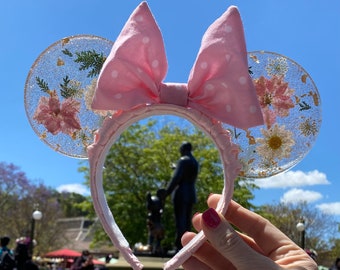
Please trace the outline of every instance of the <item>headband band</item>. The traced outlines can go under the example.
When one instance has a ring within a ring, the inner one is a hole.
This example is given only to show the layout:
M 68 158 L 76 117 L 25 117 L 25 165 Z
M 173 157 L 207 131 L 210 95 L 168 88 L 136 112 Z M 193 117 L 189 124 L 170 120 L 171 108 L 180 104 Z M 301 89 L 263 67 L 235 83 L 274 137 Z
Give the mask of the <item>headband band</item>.
M 142 265 L 130 249 L 129 244 L 126 240 L 115 221 L 110 209 L 106 201 L 102 183 L 102 171 L 107 153 L 115 141 L 125 129 L 135 122 L 149 116 L 164 114 L 176 115 L 185 118 L 198 127 L 208 136 L 213 140 L 219 151 L 224 171 L 224 188 L 222 192 L 222 197 L 216 210 L 224 214 L 233 194 L 233 183 L 238 174 L 241 166 L 237 157 L 239 151 L 238 146 L 231 142 L 230 133 L 213 119 L 200 112 L 195 109 L 187 109 L 177 105 L 159 104 L 142 106 L 120 114 L 113 115 L 112 118 L 107 118 L 104 122 L 93 144 L 88 148 L 91 176 L 91 192 L 94 206 L 97 214 L 105 230 L 108 234 L 114 244 L 120 251 L 122 255 L 131 265 L 134 269 L 141 269 Z M 179 266 L 202 244 L 205 238 L 201 232 L 193 241 L 178 252 L 166 265 L 165 269 L 174 269 Z

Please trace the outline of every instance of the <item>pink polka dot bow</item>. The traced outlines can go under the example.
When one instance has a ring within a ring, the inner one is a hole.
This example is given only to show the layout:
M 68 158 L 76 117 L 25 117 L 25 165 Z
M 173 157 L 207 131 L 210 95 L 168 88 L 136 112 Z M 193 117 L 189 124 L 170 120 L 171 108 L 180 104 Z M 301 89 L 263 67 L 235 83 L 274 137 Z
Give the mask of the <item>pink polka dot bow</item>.
M 246 129 L 263 123 L 262 115 L 252 80 L 248 72 L 247 54 L 244 37 L 242 22 L 237 8 L 232 6 L 208 28 L 203 37 L 200 49 L 187 83 L 163 83 L 167 70 L 167 63 L 162 35 L 146 2 L 142 2 L 131 15 L 114 44 L 110 53 L 102 68 L 98 79 L 96 91 L 92 105 L 92 109 L 105 110 L 129 110 L 141 105 L 160 103 L 161 104 L 172 104 L 195 109 L 204 113 L 212 118 L 239 128 Z

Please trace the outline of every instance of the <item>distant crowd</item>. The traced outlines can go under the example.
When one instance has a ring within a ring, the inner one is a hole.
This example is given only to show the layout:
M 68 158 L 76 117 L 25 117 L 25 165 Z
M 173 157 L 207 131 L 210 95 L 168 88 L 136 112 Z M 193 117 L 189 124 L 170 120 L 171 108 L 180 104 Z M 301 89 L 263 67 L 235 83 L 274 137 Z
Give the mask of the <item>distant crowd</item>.
M 0 248 L 0 270 L 11 270 L 15 269 L 20 270 L 39 270 L 39 268 L 32 260 L 30 249 L 31 245 L 33 244 L 30 239 L 26 238 L 21 238 L 16 241 L 16 248 L 13 250 L 9 249 L 8 246 L 10 242 L 10 238 L 8 236 L 0 237 L 1 250 Z
M 7 236 L 5 236 L 0 238 L 1 245 L 0 250 L 0 270 L 39 270 L 39 265 L 32 261 L 32 242 L 29 238 L 23 237 L 16 240 L 16 246 L 14 250 L 11 250 L 8 246 L 10 242 L 10 238 Z M 93 261 L 93 257 L 88 250 L 83 250 L 81 256 L 77 257 L 74 261 L 70 268 L 72 270 L 95 270 L 94 262 Z M 62 266 L 53 264 L 54 265 L 48 265 L 47 269 L 59 270 L 64 268 Z M 46 269 L 46 267 L 44 267 L 40 269 Z

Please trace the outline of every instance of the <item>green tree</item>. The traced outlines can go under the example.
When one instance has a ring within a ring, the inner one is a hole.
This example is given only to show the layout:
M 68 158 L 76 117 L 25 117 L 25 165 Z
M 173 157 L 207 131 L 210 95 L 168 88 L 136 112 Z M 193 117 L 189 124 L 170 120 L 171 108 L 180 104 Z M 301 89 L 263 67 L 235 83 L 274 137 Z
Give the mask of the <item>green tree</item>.
M 328 265 L 333 259 L 334 252 L 330 252 L 333 250 L 339 251 L 339 239 L 335 239 L 334 237 L 339 231 L 336 221 L 332 216 L 323 213 L 319 210 L 303 202 L 296 204 L 289 204 L 281 203 L 270 205 L 265 205 L 259 208 L 259 212 L 268 219 L 298 245 L 301 245 L 301 232 L 298 231 L 296 227 L 297 223 L 303 220 L 305 224 L 305 249 L 314 249 L 319 253 L 317 263 L 324 265 Z
M 43 214 L 43 218 L 36 222 L 34 239 L 38 242 L 34 252 L 44 252 L 55 247 L 60 247 L 63 243 L 62 234 L 56 223 L 57 219 L 63 215 L 54 190 L 45 186 L 41 183 L 35 184 L 27 178 L 25 173 L 20 170 L 20 168 L 12 164 L 0 162 L 0 202 L 1 206 L 0 217 L 1 222 L 0 231 L 0 235 L 8 235 L 12 240 L 9 247 L 15 248 L 15 238 L 30 236 L 31 228 L 32 213 L 37 207 Z
M 146 204 L 146 193 L 150 192 L 155 195 L 156 191 L 167 186 L 173 173 L 172 164 L 178 160 L 180 144 L 184 141 L 190 141 L 193 145 L 193 152 L 200 165 L 197 187 L 198 202 L 195 206 L 194 212 L 206 209 L 206 197 L 211 193 L 221 193 L 223 186 L 223 171 L 217 148 L 209 137 L 182 118 L 172 122 L 161 123 L 153 118 L 149 118 L 132 125 L 122 133 L 120 137 L 112 146 L 106 158 L 103 173 L 103 184 L 107 200 L 117 222 L 130 244 L 141 242 L 145 244 L 147 237 L 146 219 L 147 215 Z M 167 198 L 163 216 L 163 222 L 166 228 L 166 238 L 162 243 L 170 247 L 174 239 L 175 229 L 172 204 L 170 198 Z M 246 184 L 236 181 L 237 195 L 235 199 L 249 207 L 253 206 L 249 202 L 252 197 L 251 189 L 256 187 L 250 183 Z M 98 231 L 94 242 L 101 243 L 107 241 L 104 231 Z M 85 177 L 89 179 L 88 167 L 81 167 L 80 171 L 85 173 Z
M 22 237 L 29 237 L 31 233 L 32 217 L 32 213 L 37 209 L 41 211 L 43 216 L 41 220 L 35 222 L 35 229 L 34 238 L 37 243 L 34 249 L 35 254 L 39 253 L 43 254 L 49 251 L 60 248 L 66 245 L 68 240 L 65 236 L 64 228 L 58 225 L 58 219 L 62 218 L 84 216 L 90 213 L 83 205 L 88 205 L 89 198 L 83 196 L 75 193 L 59 192 L 42 184 L 28 179 L 26 175 L 20 168 L 13 164 L 8 164 L 4 162 L 0 162 L 0 218 L 1 222 L 0 231 L 0 235 L 8 235 L 12 240 L 10 244 L 11 249 L 15 247 L 15 239 Z
M 319 252 L 322 257 L 323 258 L 324 258 L 325 263 L 323 264 L 329 266 L 333 264 L 336 258 L 338 258 L 340 253 L 340 238 L 331 238 L 330 241 L 331 249 L 327 252 L 328 251 L 320 253 L 321 252 Z M 340 227 L 339 228 L 338 226 L 338 230 L 340 233 Z M 340 224 L 338 224 L 339 226 Z
M 62 192 L 60 193 L 56 192 L 55 195 L 56 196 L 62 210 L 63 214 L 63 216 L 67 218 L 84 216 L 88 216 L 90 213 L 83 207 L 84 203 L 85 202 L 89 200 L 89 199 L 82 195 L 77 193 L 71 192 Z

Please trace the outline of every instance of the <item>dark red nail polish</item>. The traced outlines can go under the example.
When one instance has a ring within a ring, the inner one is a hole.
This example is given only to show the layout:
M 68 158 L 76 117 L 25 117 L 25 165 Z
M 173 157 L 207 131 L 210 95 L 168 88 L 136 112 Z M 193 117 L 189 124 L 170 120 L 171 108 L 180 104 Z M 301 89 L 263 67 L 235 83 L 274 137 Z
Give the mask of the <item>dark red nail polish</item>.
M 209 208 L 209 209 L 205 211 L 202 215 L 202 218 L 204 222 L 208 227 L 212 228 L 216 228 L 221 222 L 221 220 L 218 214 L 213 208 Z

